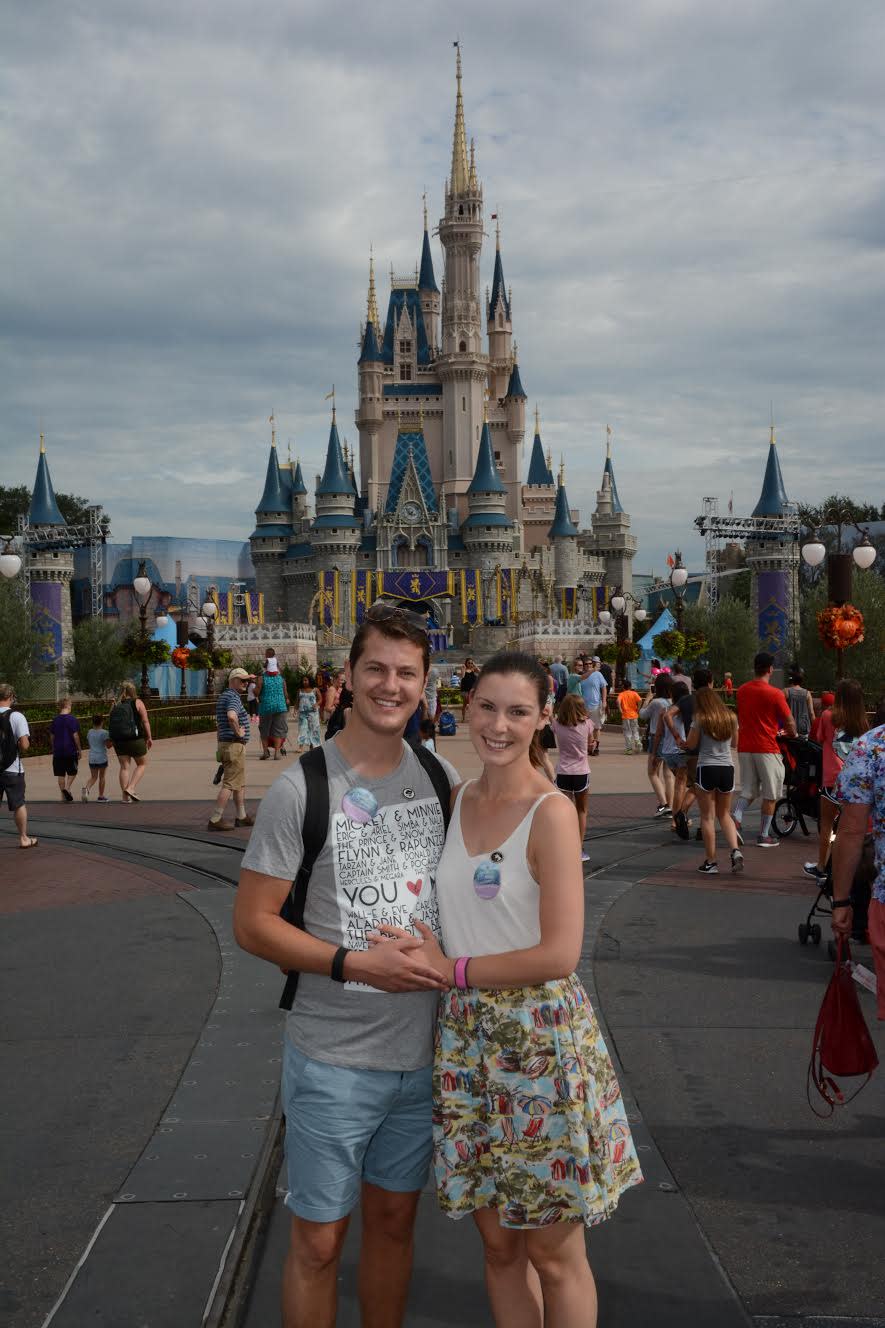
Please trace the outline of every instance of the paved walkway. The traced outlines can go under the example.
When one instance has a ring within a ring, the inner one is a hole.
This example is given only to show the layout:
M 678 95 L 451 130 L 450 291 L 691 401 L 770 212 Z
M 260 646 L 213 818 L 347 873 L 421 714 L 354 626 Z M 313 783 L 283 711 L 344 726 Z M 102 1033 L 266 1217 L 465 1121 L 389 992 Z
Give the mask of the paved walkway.
M 52 1321 L 53 1328 L 81 1328 L 81 1324 L 183 1328 L 220 1303 L 231 1264 L 226 1243 L 244 1227 L 244 1209 L 263 1165 L 258 1144 L 270 1137 L 278 1057 L 277 973 L 237 952 L 228 935 L 232 888 L 247 830 L 218 838 L 205 832 L 215 742 L 205 735 L 157 743 L 138 806 L 61 804 L 44 758 L 28 762 L 29 798 L 38 851 L 18 853 L 5 812 L 0 820 L 0 998 L 5 1017 L 0 1049 L 5 1111 L 0 1134 L 0 1192 L 5 1230 L 0 1319 L 11 1328 L 41 1328 L 92 1236 L 96 1242 Z M 885 1227 L 881 1197 L 885 1080 L 880 1077 L 835 1122 L 818 1123 L 805 1104 L 804 1074 L 814 1017 L 829 970 L 824 947 L 802 949 L 794 938 L 810 893 L 800 869 L 806 846 L 798 840 L 766 853 L 748 844 L 744 877 L 699 878 L 700 845 L 676 841 L 650 814 L 654 806 L 641 758 L 619 755 L 616 733 L 607 733 L 593 774 L 587 890 L 588 922 L 582 973 L 605 1019 L 640 1143 L 647 1184 L 625 1196 L 617 1218 L 590 1234 L 605 1328 L 650 1324 L 724 1328 L 753 1321 L 766 1328 L 885 1325 L 885 1292 L 878 1272 Z M 441 1218 L 429 1191 L 422 1202 L 410 1325 L 489 1324 L 473 1226 Z M 274 1323 L 287 1218 L 277 1203 L 246 1322 L 262 1328 Z M 355 1225 L 343 1267 L 341 1325 L 355 1325 Z M 478 767 L 461 733 L 440 748 L 468 776 Z M 248 772 L 256 795 L 279 771 L 279 765 L 251 760 Z M 884 1060 L 885 1029 L 874 1026 L 871 996 L 860 994 Z

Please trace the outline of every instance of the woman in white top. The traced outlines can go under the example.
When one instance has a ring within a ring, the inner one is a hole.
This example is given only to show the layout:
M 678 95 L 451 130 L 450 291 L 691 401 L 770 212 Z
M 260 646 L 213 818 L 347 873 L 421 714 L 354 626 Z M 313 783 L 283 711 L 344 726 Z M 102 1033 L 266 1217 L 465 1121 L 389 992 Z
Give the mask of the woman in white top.
M 663 762 L 658 750 L 660 739 L 663 734 L 663 714 L 669 710 L 672 685 L 670 673 L 661 671 L 654 678 L 653 689 L 647 693 L 639 718 L 648 723 L 648 751 L 647 774 L 658 803 L 655 814 L 657 818 L 670 815 L 674 786 L 674 775 Z
M 467 713 L 471 739 L 484 765 L 481 777 L 456 789 L 451 824 L 436 876 L 443 946 L 419 923 L 429 964 L 447 976 L 453 990 L 442 997 L 434 1074 L 435 1167 L 440 1205 L 454 1219 L 471 1213 L 484 1242 L 488 1291 L 497 1328 L 541 1328 L 542 1323 L 590 1328 L 596 1324 L 596 1288 L 586 1256 L 584 1230 L 614 1213 L 621 1192 L 642 1179 L 615 1074 L 590 1003 L 575 973 L 583 937 L 583 884 L 575 808 L 538 769 L 548 683 L 545 672 L 530 656 L 508 652 L 493 657 L 482 670 Z

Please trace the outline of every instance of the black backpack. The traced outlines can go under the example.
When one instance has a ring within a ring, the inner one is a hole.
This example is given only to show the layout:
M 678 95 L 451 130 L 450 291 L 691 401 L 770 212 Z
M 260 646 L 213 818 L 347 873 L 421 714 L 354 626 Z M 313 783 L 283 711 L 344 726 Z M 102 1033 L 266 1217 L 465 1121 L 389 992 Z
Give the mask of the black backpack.
M 108 724 L 109 737 L 112 742 L 133 740 L 139 737 L 138 713 L 135 702 L 131 698 L 117 703 L 111 708 Z
M 11 721 L 11 711 L 7 710 L 0 713 L 0 772 L 5 771 L 19 758 L 19 751 L 18 740 L 12 730 Z
M 280 911 L 280 916 L 293 925 L 303 929 L 305 907 L 309 882 L 315 862 L 326 842 L 329 825 L 329 799 L 326 761 L 322 746 L 310 750 L 301 757 L 300 763 L 305 775 L 306 797 L 302 828 L 303 858 L 292 887 Z M 449 829 L 451 788 L 445 769 L 430 750 L 422 747 L 412 749 L 432 784 L 442 810 L 445 828 Z M 299 978 L 299 971 L 289 971 L 278 1008 L 291 1010 Z

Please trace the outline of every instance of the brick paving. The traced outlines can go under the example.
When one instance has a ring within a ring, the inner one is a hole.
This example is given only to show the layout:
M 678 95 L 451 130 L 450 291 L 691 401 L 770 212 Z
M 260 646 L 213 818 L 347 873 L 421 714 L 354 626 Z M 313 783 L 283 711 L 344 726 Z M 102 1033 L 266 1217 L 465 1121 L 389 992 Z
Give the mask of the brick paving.
M 0 894 L 0 915 L 11 915 L 37 910 L 127 901 L 152 896 L 173 895 L 189 887 L 157 870 L 116 860 L 112 861 L 106 856 L 48 840 L 42 840 L 36 849 L 22 851 L 17 848 L 17 841 L 4 835 L 0 839 L 0 878 L 4 882 Z

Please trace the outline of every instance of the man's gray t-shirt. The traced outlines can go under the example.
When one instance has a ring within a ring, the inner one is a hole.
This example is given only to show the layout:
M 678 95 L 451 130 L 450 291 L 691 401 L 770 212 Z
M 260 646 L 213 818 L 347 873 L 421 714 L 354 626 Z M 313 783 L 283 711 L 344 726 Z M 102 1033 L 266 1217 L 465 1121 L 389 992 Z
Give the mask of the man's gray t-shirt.
M 409 929 L 416 919 L 440 933 L 434 874 L 444 841 L 444 818 L 432 785 L 411 748 L 404 743 L 401 764 L 387 776 L 371 780 L 358 776 L 344 761 L 334 739 L 323 745 L 329 780 L 329 832 L 310 878 L 304 916 L 305 931 L 332 944 L 358 950 L 367 948 L 366 932 L 387 924 Z M 437 992 L 386 993 L 359 983 L 339 983 L 323 975 L 302 972 L 286 1031 L 294 1046 L 309 1058 L 340 1066 L 407 1071 L 427 1066 L 433 1060 L 433 1031 L 438 999 Z M 281 775 L 262 799 L 242 867 L 266 875 L 294 880 L 303 856 L 302 826 L 307 788 L 299 762 Z M 453 767 L 438 756 L 453 786 L 459 779 Z

